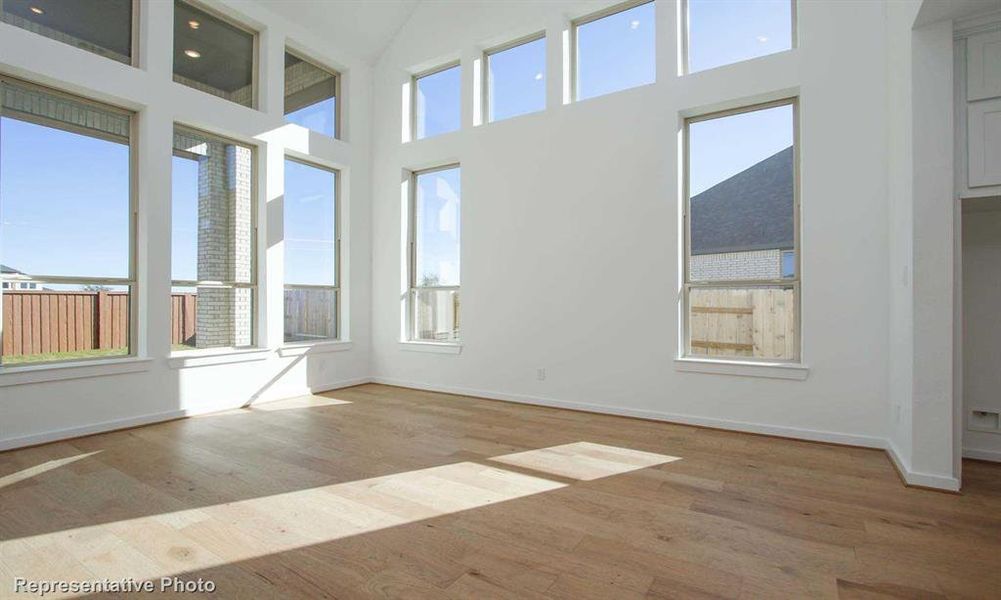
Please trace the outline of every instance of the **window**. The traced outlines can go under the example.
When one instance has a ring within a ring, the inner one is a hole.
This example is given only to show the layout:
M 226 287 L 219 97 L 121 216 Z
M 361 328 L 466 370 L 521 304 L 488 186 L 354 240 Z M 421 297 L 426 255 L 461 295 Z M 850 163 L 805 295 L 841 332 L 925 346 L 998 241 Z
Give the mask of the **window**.
M 530 38 L 485 53 L 486 76 L 485 80 L 486 90 L 485 97 L 487 120 L 491 122 L 533 112 L 544 110 L 546 103 L 546 42 L 544 32 Z
M 72 2 L 52 0 L 3 0 L 0 4 L 0 19 L 4 22 L 126 64 L 133 64 L 133 38 L 135 9 L 133 0 L 94 0 Z
M 433 342 L 455 342 L 459 341 L 460 242 L 461 202 L 460 169 L 458 164 L 414 173 L 411 182 L 409 281 L 409 336 L 412 341 Z
M 793 28 L 794 0 L 687 0 L 687 62 L 688 72 L 696 72 L 779 52 L 793 48 Z
M 256 103 L 255 77 L 256 37 L 253 33 L 180 0 L 174 0 L 174 40 L 173 75 L 174 81 L 248 107 L 254 107 Z
M 460 81 L 461 69 L 459 64 L 451 64 L 412 78 L 412 111 L 414 139 L 421 139 L 458 130 L 461 122 L 461 104 Z
M 797 361 L 800 355 L 799 344 L 798 194 L 796 180 L 796 100 L 783 101 L 690 119 L 686 124 L 686 206 L 685 307 L 686 355 L 742 358 L 777 361 Z
M 285 100 L 284 113 L 287 121 L 327 136 L 338 137 L 338 123 L 339 107 L 337 101 L 339 82 L 337 74 L 313 64 L 286 50 L 285 55 Z
M 656 77 L 655 68 L 655 2 L 648 1 L 638 5 L 634 3 L 616 7 L 574 22 L 572 26 L 575 50 L 574 71 L 575 100 L 582 100 L 654 82 Z
M 285 160 L 284 223 L 284 342 L 304 342 L 338 338 L 339 277 L 339 229 L 337 199 L 337 172 L 291 159 Z
M 253 313 L 256 300 L 256 213 L 254 203 L 254 152 L 249 146 L 175 125 L 172 167 L 172 233 L 171 237 L 172 293 L 172 345 L 174 350 L 251 346 L 256 342 Z
M 128 355 L 133 352 L 132 292 L 135 284 L 131 113 L 26 83 L 0 77 L 0 271 L 2 306 L 2 348 L 0 363 L 7 365 L 30 362 L 65 361 Z

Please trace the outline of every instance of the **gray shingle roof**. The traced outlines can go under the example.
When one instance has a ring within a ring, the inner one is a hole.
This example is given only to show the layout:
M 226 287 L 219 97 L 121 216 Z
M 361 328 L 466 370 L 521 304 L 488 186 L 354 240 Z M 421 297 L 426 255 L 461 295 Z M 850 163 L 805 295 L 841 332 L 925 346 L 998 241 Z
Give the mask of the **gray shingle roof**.
M 695 255 L 770 249 L 792 249 L 794 236 L 793 219 L 793 148 L 789 147 L 702 192 L 691 198 L 691 253 Z

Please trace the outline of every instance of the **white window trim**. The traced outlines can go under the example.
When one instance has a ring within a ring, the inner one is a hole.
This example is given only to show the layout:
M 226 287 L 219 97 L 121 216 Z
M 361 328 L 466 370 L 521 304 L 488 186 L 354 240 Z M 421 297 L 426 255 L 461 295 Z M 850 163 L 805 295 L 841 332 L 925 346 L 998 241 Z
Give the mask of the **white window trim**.
M 28 364 L 0 367 L 0 387 L 55 381 L 105 376 L 147 371 L 152 367 L 153 359 L 135 356 L 109 359 L 93 359 L 85 361 L 36 364 Z
M 280 357 L 298 356 L 344 351 L 353 349 L 353 343 L 349 340 L 328 340 L 324 341 L 285 344 L 278 349 L 278 353 Z
M 461 353 L 463 345 L 459 343 L 431 342 L 413 341 L 401 341 L 399 344 L 400 350 L 407 351 L 457 355 Z
M 799 96 L 792 96 L 776 100 L 741 106 L 736 108 L 688 117 L 684 121 L 684 130 L 682 156 L 682 229 L 683 243 L 680 270 L 681 274 L 680 335 L 677 361 L 690 361 L 701 364 L 717 362 L 734 366 L 777 366 L 805 368 L 803 363 L 802 298 L 802 258 L 799 159 L 800 146 L 799 133 Z M 690 142 L 689 126 L 693 123 L 758 111 L 779 106 L 791 106 L 793 111 L 793 223 L 794 277 L 771 280 L 721 280 L 690 282 L 688 272 L 691 254 L 690 215 L 689 166 Z M 690 354 L 690 320 L 689 299 L 691 290 L 697 288 L 720 288 L 745 286 L 792 287 L 795 307 L 796 355 L 789 359 L 777 359 L 721 356 L 717 358 Z M 750 369 L 737 369 L 728 374 L 744 374 L 753 376 L 764 371 Z M 721 372 L 716 369 L 705 372 Z
M 741 361 L 737 360 L 687 357 L 678 357 L 674 360 L 675 370 L 681 372 L 701 373 L 725 375 L 794 380 L 806 380 L 809 375 L 809 367 L 802 364 L 774 362 Z
M 172 353 L 168 359 L 168 365 L 172 368 L 182 368 L 264 360 L 274 351 L 269 348 L 223 348 L 221 349 L 206 349 L 176 352 Z

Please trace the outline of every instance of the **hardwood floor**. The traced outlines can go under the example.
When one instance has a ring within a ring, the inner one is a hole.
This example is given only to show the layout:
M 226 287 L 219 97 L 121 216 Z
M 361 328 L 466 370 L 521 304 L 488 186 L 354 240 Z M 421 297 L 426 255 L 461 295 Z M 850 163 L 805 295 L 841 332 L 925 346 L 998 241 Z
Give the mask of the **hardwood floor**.
M 365 385 L 329 393 L 0 454 L 0 597 L 12 597 L 15 577 L 31 580 L 159 579 L 170 576 L 214 581 L 214 597 L 235 598 L 634 598 L 805 598 L 986 598 L 1001 595 L 1001 465 L 967 461 L 962 496 L 904 488 L 883 452 L 482 400 L 376 385 Z

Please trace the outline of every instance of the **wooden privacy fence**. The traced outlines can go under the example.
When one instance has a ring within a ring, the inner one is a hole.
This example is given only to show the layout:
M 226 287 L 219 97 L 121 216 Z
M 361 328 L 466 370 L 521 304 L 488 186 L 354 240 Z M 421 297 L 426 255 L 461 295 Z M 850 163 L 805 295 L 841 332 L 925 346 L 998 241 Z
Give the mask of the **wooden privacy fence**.
M 795 358 L 796 320 L 793 290 L 785 288 L 715 289 L 693 288 L 690 292 L 689 303 L 691 307 L 690 311 L 689 326 L 692 354 L 714 356 L 744 356 L 762 358 L 789 359 Z
M 84 350 L 124 348 L 128 346 L 128 294 L 124 292 L 82 291 L 17 290 L 2 292 L 3 329 L 2 352 L 6 356 L 79 351 Z

